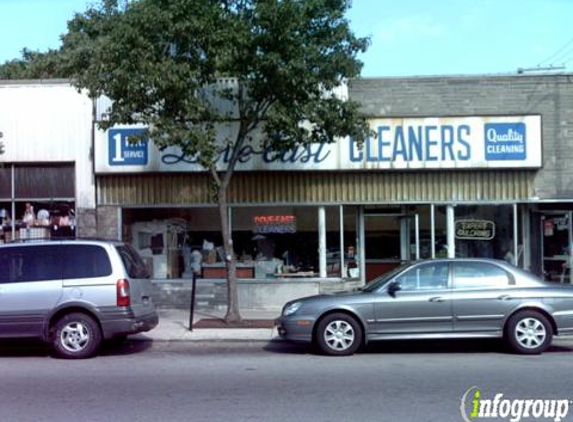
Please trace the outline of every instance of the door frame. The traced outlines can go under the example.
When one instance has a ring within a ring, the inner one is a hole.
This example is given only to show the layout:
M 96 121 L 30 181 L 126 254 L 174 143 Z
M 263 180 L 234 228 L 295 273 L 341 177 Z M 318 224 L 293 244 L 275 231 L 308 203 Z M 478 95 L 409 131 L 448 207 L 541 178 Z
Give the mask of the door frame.
M 363 258 L 364 269 L 360 273 L 364 275 L 364 282 L 371 281 L 372 277 L 367 277 L 367 268 L 368 261 L 372 264 L 377 264 L 399 265 L 407 261 L 416 260 L 420 258 L 420 238 L 419 213 L 395 212 L 369 212 L 362 207 L 361 212 L 362 222 L 361 226 L 362 250 L 364 251 Z M 366 245 L 366 229 L 367 219 L 372 219 L 377 218 L 395 219 L 398 226 L 400 246 L 400 255 L 399 259 L 366 259 L 367 250 Z M 414 251 L 411 250 L 412 240 L 412 233 L 414 238 Z
M 546 261 L 550 259 L 555 260 L 560 258 L 550 258 L 545 256 L 545 225 L 546 217 L 563 216 L 567 217 L 567 240 L 568 240 L 565 257 L 563 259 L 564 265 L 568 265 L 569 271 L 568 275 L 565 274 L 565 267 L 558 280 L 552 280 L 562 283 L 571 283 L 571 270 L 573 263 L 573 211 L 545 210 L 538 212 L 541 214 L 540 219 L 540 232 L 543 239 L 540 243 L 540 258 L 542 275 L 545 279 L 546 269 Z

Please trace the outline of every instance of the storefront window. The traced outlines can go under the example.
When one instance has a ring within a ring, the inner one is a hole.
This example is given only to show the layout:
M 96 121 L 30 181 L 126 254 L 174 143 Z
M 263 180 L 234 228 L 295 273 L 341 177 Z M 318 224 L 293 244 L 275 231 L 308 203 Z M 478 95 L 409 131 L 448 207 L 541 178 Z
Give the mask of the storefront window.
M 319 235 L 319 206 L 266 206 L 262 207 L 232 207 L 230 218 L 234 250 L 237 258 L 237 275 L 239 279 L 275 280 L 315 278 L 320 276 Z M 214 207 L 209 208 L 153 209 L 123 209 L 124 232 L 122 238 L 132 244 L 142 257 L 154 279 L 159 280 L 166 279 L 191 278 L 195 270 L 201 279 L 225 279 L 227 275 L 218 210 Z M 357 234 L 358 214 L 356 207 L 325 206 L 326 264 L 326 278 L 359 278 L 359 255 Z
M 500 259 L 513 263 L 517 253 L 514 249 L 514 209 L 512 205 L 481 206 L 475 205 L 455 207 L 455 226 L 456 256 L 465 257 L 476 257 Z
M 233 241 L 239 264 L 252 265 L 254 270 L 254 277 L 258 279 L 278 279 L 290 277 L 318 277 L 319 271 L 318 240 L 318 215 L 316 207 L 280 207 L 234 208 L 232 213 Z
M 403 244 L 402 239 L 402 217 L 404 216 L 400 207 L 377 207 L 375 208 L 366 208 L 364 212 L 364 229 L 366 280 L 370 281 L 383 274 L 389 271 L 401 263 L 402 248 Z
M 14 201 L 15 216 L 11 216 L 12 210 L 12 203 L 8 202 L 0 202 L 0 238 L 5 242 L 9 242 L 13 240 L 52 240 L 71 239 L 75 237 L 76 223 L 74 202 L 63 201 L 55 202 L 33 201 Z M 12 233 L 14 229 L 14 239 Z
M 123 238 L 135 248 L 144 260 L 153 278 L 157 280 L 166 279 L 191 279 L 194 271 L 201 277 L 212 278 L 226 278 L 226 272 L 223 260 L 222 240 L 219 216 L 217 209 L 213 208 L 161 209 L 124 209 L 123 215 L 124 229 Z
M 7 242 L 18 240 L 32 240 L 67 239 L 75 237 L 76 222 L 74 197 L 75 193 L 75 170 L 73 164 L 65 163 L 44 165 L 6 165 L 0 169 L 0 241 Z
M 325 207 L 326 225 L 326 243 L 327 247 L 326 254 L 326 269 L 327 277 L 334 277 L 338 278 L 342 275 L 344 263 L 341 259 L 341 208 L 339 207 Z
M 358 231 L 358 208 L 354 206 L 345 206 L 343 209 L 343 227 L 344 249 L 343 247 L 344 258 L 343 273 L 341 277 L 355 279 L 360 277 L 360 257 L 363 252 L 359 250 L 360 241 Z
M 573 259 L 573 232 L 571 219 L 573 215 L 570 211 L 554 211 L 544 213 L 541 218 L 542 246 L 543 253 L 542 268 L 544 278 L 549 281 L 554 281 L 562 283 L 570 283 L 571 272 L 570 270 Z

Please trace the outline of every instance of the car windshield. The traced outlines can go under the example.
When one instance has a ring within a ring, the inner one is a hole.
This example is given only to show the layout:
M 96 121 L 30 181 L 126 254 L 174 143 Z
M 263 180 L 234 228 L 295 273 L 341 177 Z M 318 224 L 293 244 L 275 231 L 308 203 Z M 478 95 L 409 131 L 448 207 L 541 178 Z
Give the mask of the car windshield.
M 412 265 L 411 263 L 409 264 L 405 264 L 397 267 L 390 271 L 375 279 L 364 287 L 362 291 L 366 292 L 370 292 L 374 291 L 378 289 L 385 284 L 396 275 Z

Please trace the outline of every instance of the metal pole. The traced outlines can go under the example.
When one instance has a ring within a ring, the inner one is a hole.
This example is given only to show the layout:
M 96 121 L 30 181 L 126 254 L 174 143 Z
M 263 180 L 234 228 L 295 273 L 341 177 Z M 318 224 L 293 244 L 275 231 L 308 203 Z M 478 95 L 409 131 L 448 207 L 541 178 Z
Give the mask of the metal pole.
M 449 258 L 455 258 L 455 216 L 454 209 L 453 205 L 447 205 L 447 243 L 448 247 L 447 256 Z
M 518 267 L 519 249 L 519 245 L 518 222 L 518 211 L 517 204 L 513 204 L 513 255 L 512 264 Z
M 357 224 L 358 241 L 357 244 L 361 245 L 355 252 L 359 261 L 360 275 L 361 284 L 364 285 L 366 282 L 366 274 L 365 241 L 365 230 L 364 209 L 363 205 L 358 207 Z
M 431 226 L 430 231 L 430 241 L 431 253 L 431 257 L 433 260 L 436 256 L 435 239 L 435 206 L 433 203 L 430 207 L 430 217 L 431 223 L 430 221 Z
M 326 250 L 326 214 L 324 206 L 319 206 L 318 211 L 319 237 L 319 274 L 320 278 L 326 278 L 327 274 L 326 265 L 327 267 Z
M 193 270 L 192 283 L 191 295 L 190 308 L 189 330 L 189 331 L 193 331 L 193 326 L 194 312 L 196 296 L 196 272 L 194 271 Z
M 415 221 L 415 259 L 418 260 L 420 259 L 420 247 L 419 242 L 420 244 L 419 229 L 419 216 L 417 212 L 414 217 Z
M 345 263 L 345 258 L 344 253 L 345 255 L 344 240 L 344 220 L 343 207 L 341 204 L 339 207 L 339 219 L 340 241 L 340 277 L 345 278 L 348 273 L 344 271 Z
M 11 170 L 11 214 L 12 212 L 11 219 L 11 230 L 12 236 L 11 238 L 12 242 L 15 242 L 16 226 L 15 227 L 16 221 L 16 217 L 15 212 L 16 214 L 15 195 L 15 167 L 12 163 Z

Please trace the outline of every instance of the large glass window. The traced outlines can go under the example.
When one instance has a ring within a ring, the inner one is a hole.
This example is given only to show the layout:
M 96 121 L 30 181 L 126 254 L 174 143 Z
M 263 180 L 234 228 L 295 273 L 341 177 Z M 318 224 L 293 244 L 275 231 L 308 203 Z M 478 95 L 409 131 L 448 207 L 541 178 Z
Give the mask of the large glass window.
M 319 206 L 236 206 L 231 208 L 230 220 L 234 249 L 237 261 L 237 275 L 239 279 L 251 279 L 282 280 L 289 278 L 309 278 L 320 277 L 320 249 Z M 227 276 L 218 209 L 211 208 L 151 209 L 123 209 L 123 239 L 134 247 L 142 258 L 154 279 L 191 278 L 194 271 L 204 279 L 225 279 Z M 358 207 L 325 206 L 324 230 L 326 240 L 325 259 L 326 278 L 359 278 Z
M 19 239 L 66 239 L 75 237 L 75 207 L 74 203 L 75 189 L 75 170 L 73 164 L 60 163 L 47 165 L 7 165 L 0 169 L 0 242 L 8 242 Z
M 318 236 L 318 207 L 271 207 L 243 208 L 237 207 L 232 210 L 233 241 L 239 263 L 249 264 L 253 265 L 255 278 L 310 277 L 317 277 L 319 273 Z
M 192 278 L 194 269 L 198 267 L 199 277 L 223 279 L 227 276 L 223 259 L 222 240 L 219 215 L 216 207 L 208 208 L 169 208 L 124 209 L 123 216 L 124 227 L 123 238 L 126 242 L 130 243 L 143 259 L 152 278 L 159 280 L 168 279 Z M 249 276 L 242 273 L 240 268 L 238 277 Z
M 359 247 L 360 243 L 358 225 L 359 216 L 358 215 L 358 208 L 354 206 L 345 206 L 343 209 L 343 231 L 344 245 L 343 249 L 344 257 L 343 274 L 341 275 L 345 278 L 360 278 L 360 267 L 359 262 L 364 253 Z
M 519 258 L 523 247 L 519 247 L 517 251 L 514 250 L 514 209 L 512 205 L 499 205 L 485 206 L 472 205 L 455 207 L 455 222 L 456 256 L 465 257 L 479 257 L 501 259 L 513 263 L 515 258 Z

